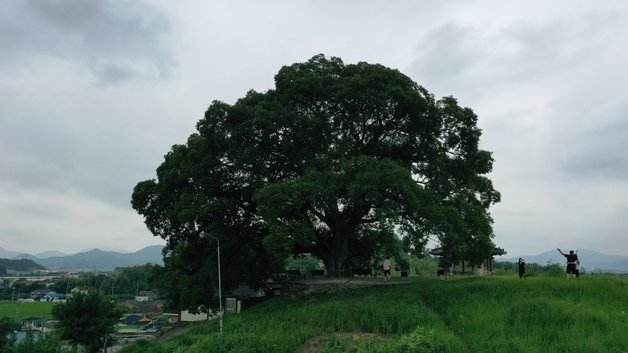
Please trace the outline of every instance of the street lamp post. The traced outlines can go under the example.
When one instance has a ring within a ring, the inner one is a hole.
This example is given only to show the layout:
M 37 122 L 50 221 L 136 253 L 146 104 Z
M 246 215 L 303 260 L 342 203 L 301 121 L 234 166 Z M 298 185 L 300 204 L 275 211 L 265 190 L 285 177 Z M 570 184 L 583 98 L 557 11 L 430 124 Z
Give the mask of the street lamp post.
M 220 331 L 221 335 L 223 332 L 223 314 L 222 297 L 221 276 L 221 272 L 220 249 L 220 243 L 218 238 L 207 233 L 201 230 L 200 234 L 200 238 L 211 237 L 217 241 L 217 255 L 218 273 L 219 305 L 219 313 Z

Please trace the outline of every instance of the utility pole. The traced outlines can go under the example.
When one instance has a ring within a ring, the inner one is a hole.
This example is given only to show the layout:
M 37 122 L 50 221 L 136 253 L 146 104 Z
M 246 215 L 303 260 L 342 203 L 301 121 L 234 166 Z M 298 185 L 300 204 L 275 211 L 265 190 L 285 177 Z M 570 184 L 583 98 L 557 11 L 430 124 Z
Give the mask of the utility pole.
M 218 275 L 218 284 L 219 308 L 220 314 L 219 312 L 220 333 L 223 334 L 223 317 L 224 311 L 223 313 L 222 298 L 221 273 L 220 249 L 220 242 L 218 238 L 207 233 L 201 230 L 200 238 L 212 237 L 217 243 L 217 253 Z

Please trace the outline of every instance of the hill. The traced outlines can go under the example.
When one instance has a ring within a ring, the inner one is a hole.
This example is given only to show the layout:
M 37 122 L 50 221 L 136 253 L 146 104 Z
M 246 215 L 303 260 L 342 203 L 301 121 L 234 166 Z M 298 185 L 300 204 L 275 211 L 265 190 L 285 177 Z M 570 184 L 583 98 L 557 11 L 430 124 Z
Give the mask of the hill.
M 607 272 L 628 273 L 628 256 L 612 255 L 606 254 L 592 250 L 586 249 L 579 249 L 578 256 L 581 262 L 581 266 L 589 272 L 597 270 L 601 270 Z M 535 255 L 522 255 L 511 258 L 499 258 L 495 261 L 504 261 L 517 262 L 518 258 L 520 257 L 524 258 L 527 263 L 535 263 L 545 265 L 550 262 L 561 264 L 565 263 L 565 258 L 555 249 Z M 569 250 L 566 249 L 560 249 L 565 252 Z
M 154 245 L 142 249 L 133 253 L 122 253 L 111 251 L 102 251 L 97 249 L 66 256 L 56 256 L 44 259 L 38 259 L 35 261 L 51 270 L 60 271 L 111 271 L 118 267 L 123 267 L 141 265 L 148 263 L 157 264 L 163 264 L 161 251 L 164 247 L 160 245 Z
M 227 315 L 224 320 L 224 334 L 219 334 L 219 325 L 215 320 L 198 325 L 189 332 L 171 340 L 156 343 L 142 342 L 125 348 L 119 353 L 154 353 L 184 351 L 188 353 L 236 351 L 242 353 L 265 352 L 296 352 L 319 353 L 349 352 L 364 353 L 447 352 L 451 353 L 478 352 L 560 353 L 565 352 L 600 353 L 628 351 L 628 337 L 625 333 L 628 308 L 627 279 L 618 277 L 588 276 L 572 281 L 562 278 L 539 277 L 520 280 L 514 276 L 466 277 L 447 281 L 430 278 L 413 278 L 409 284 L 379 286 L 297 298 L 287 297 L 276 297 L 236 315 Z
M 19 260 L 12 259 L 0 258 L 0 274 L 4 274 L 4 273 L 13 271 L 18 272 L 33 272 L 37 270 L 43 270 L 46 268 L 41 265 L 36 263 L 29 259 L 17 259 Z

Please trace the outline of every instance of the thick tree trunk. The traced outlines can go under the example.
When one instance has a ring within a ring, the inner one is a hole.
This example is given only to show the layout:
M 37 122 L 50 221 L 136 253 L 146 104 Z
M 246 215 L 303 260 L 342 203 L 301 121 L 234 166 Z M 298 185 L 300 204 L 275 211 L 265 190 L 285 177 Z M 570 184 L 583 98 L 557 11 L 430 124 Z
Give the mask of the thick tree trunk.
M 332 247 L 327 255 L 324 259 L 325 266 L 327 274 L 327 277 L 343 277 L 348 275 L 348 268 L 346 268 L 345 263 L 349 256 L 348 239 L 345 235 L 336 234 L 332 240 Z

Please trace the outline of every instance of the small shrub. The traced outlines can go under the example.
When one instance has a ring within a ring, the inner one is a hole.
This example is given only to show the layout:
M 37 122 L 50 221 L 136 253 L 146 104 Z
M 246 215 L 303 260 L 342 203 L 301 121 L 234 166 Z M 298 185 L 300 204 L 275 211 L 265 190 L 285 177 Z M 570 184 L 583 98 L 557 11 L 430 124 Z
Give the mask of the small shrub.
M 417 327 L 412 333 L 408 335 L 402 336 L 398 342 L 397 347 L 397 352 L 416 353 L 434 353 L 433 334 L 433 330 L 428 330 L 422 327 Z
M 565 275 L 565 271 L 561 265 L 557 264 L 549 264 L 543 268 L 543 274 L 547 276 L 554 277 L 560 277 Z
M 409 334 L 400 337 L 400 338 L 391 348 L 393 349 L 385 352 L 396 353 L 461 353 L 464 351 L 464 347 L 458 338 L 451 333 L 440 330 L 428 329 L 424 327 L 418 326 L 414 331 Z

